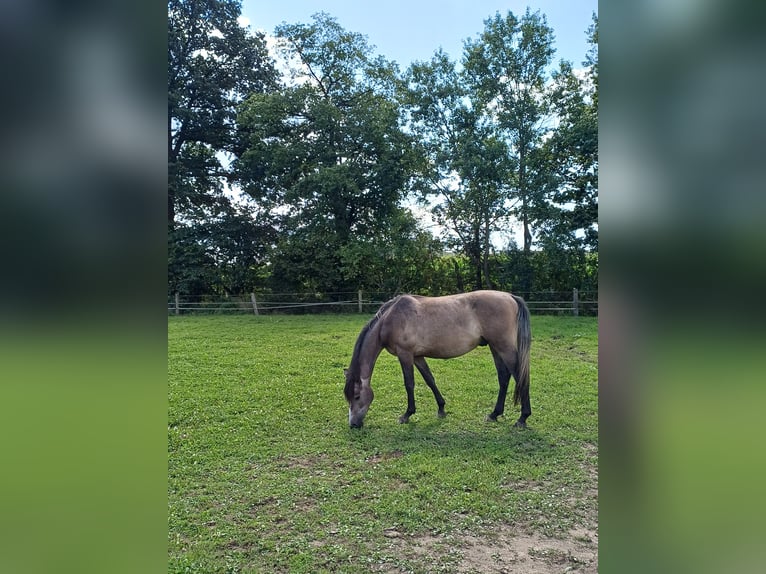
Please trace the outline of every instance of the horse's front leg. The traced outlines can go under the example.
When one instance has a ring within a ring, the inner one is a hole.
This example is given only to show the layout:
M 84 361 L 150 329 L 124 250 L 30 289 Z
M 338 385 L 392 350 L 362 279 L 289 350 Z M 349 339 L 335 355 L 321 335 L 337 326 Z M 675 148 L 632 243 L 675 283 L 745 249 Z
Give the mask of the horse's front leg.
M 416 412 L 414 393 L 414 358 L 410 356 L 398 356 L 403 373 L 405 390 L 406 390 L 408 403 L 406 412 L 399 418 L 399 422 L 403 424 L 408 422 L 411 415 Z
M 422 357 L 416 357 L 414 363 L 423 377 L 426 383 L 433 393 L 438 407 L 437 415 L 441 418 L 446 416 L 445 410 L 445 401 L 438 389 L 435 383 L 435 380 L 424 358 Z

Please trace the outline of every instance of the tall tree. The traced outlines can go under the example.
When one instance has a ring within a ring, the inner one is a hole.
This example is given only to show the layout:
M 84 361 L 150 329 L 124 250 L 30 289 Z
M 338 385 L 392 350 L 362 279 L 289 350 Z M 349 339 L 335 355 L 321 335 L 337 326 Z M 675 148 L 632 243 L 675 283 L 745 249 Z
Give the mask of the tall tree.
M 548 200 L 556 211 L 555 219 L 559 234 L 568 234 L 574 247 L 594 251 L 598 249 L 598 90 L 597 19 L 594 14 L 594 23 L 588 31 L 590 49 L 583 63 L 586 67 L 585 74 L 578 75 L 569 63 L 563 61 L 554 77 L 554 107 L 559 123 L 546 145 L 549 149 L 552 162 L 551 171 L 555 176 L 555 186 Z
M 253 95 L 240 109 L 241 136 L 236 165 L 242 187 L 250 196 L 280 215 L 280 238 L 277 254 L 286 264 L 274 262 L 283 272 L 282 280 L 294 288 L 340 290 L 355 287 L 362 278 L 346 276 L 339 272 L 342 266 L 341 253 L 351 242 L 377 237 L 384 241 L 383 231 L 389 227 L 386 222 L 400 212 L 399 202 L 410 176 L 411 139 L 400 130 L 398 106 L 392 96 L 397 72 L 395 65 L 374 57 L 365 36 L 345 31 L 330 15 L 318 13 L 310 24 L 281 25 L 276 30 L 285 60 L 291 66 L 290 83 L 278 93 Z
M 236 105 L 246 94 L 265 91 L 275 86 L 277 77 L 262 34 L 252 34 L 237 21 L 241 13 L 240 0 L 168 0 L 168 116 L 167 123 L 168 159 L 168 225 L 171 230 L 176 226 L 178 214 L 192 217 L 199 211 L 215 211 L 228 203 L 223 193 L 223 178 L 226 174 L 219 158 L 219 152 L 231 151 L 231 147 Z
M 431 209 L 438 221 L 453 233 L 456 246 L 468 256 L 474 270 L 474 288 L 492 287 L 489 271 L 490 236 L 505 219 L 505 200 L 501 183 L 510 176 L 505 143 L 497 138 L 489 125 L 477 111 L 463 78 L 445 53 L 439 49 L 429 62 L 412 64 L 407 73 L 403 100 L 405 104 L 410 128 L 416 135 L 424 161 L 421 165 L 419 190 L 423 199 L 428 203 L 435 199 Z
M 504 17 L 498 13 L 485 21 L 485 30 L 477 40 L 468 40 L 465 44 L 463 63 L 467 83 L 483 113 L 495 124 L 498 136 L 507 143 L 516 172 L 511 182 L 513 187 L 507 191 L 516 202 L 515 212 L 523 226 L 523 251 L 528 253 L 532 244 L 533 207 L 537 195 L 542 193 L 531 173 L 540 170 L 536 163 L 542 159 L 536 151 L 542 144 L 544 135 L 550 128 L 550 107 L 546 86 L 548 71 L 553 55 L 553 31 L 547 24 L 545 16 L 528 9 L 520 20 L 510 12 Z
M 594 25 L 587 31 L 591 46 L 584 62 L 585 69 L 575 70 L 569 62 L 561 61 L 557 70 L 553 72 L 549 90 L 551 107 L 555 123 L 542 146 L 535 149 L 537 169 L 529 173 L 535 180 L 534 188 L 543 192 L 533 195 L 530 212 L 537 225 L 536 244 L 543 250 L 532 259 L 537 287 L 560 289 L 593 288 L 593 276 L 597 273 L 598 225 L 598 99 L 597 20 L 594 14 Z
M 253 288 L 254 265 L 262 258 L 262 246 L 269 241 L 268 227 L 252 218 L 255 210 L 242 206 L 235 206 L 223 192 L 230 172 L 220 159 L 223 153 L 232 151 L 236 106 L 246 94 L 271 90 L 276 86 L 277 74 L 268 54 L 263 34 L 252 34 L 237 21 L 241 13 L 240 0 L 168 0 L 168 118 L 167 131 L 168 153 L 168 289 L 188 295 Z

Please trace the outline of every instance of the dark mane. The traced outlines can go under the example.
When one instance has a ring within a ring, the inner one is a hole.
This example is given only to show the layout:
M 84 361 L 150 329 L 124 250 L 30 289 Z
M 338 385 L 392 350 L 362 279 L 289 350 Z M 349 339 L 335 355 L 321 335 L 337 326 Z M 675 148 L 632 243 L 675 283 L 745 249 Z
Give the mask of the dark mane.
M 356 341 L 354 348 L 344 391 L 344 394 L 349 402 L 354 398 L 355 382 L 359 380 L 360 376 L 360 357 L 361 349 L 368 333 L 373 328 L 380 318 L 400 297 L 395 297 L 382 305 L 376 313 L 365 325 L 362 329 Z

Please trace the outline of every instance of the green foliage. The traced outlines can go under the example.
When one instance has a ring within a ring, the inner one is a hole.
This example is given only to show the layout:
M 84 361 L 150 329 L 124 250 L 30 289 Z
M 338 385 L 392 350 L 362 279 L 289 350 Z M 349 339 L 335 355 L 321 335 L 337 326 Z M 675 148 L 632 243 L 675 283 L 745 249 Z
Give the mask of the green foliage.
M 475 270 L 473 285 L 477 289 L 492 285 L 486 269 L 490 246 L 490 234 L 507 221 L 506 199 L 501 182 L 510 180 L 511 175 L 507 149 L 504 142 L 496 136 L 473 102 L 473 93 L 466 87 L 465 77 L 457 72 L 455 66 L 442 51 L 437 51 L 429 63 L 414 63 L 407 72 L 402 98 L 407 110 L 411 128 L 418 137 L 420 149 L 425 161 L 419 165 L 420 171 L 417 189 L 426 203 L 435 195 L 438 201 L 430 209 L 439 222 L 450 230 L 457 239 L 455 247 L 468 256 Z
M 382 569 L 432 571 L 435 555 L 421 550 L 426 539 L 455 543 L 454 554 L 444 553 L 440 567 L 447 572 L 459 571 L 460 533 L 489 537 L 500 525 L 512 525 L 515 533 L 532 531 L 565 538 L 574 527 L 595 524 L 598 443 L 597 404 L 597 321 L 593 318 L 532 317 L 532 415 L 528 431 L 513 429 L 514 409 L 509 402 L 507 415 L 498 424 L 483 421 L 496 399 L 497 383 L 491 355 L 487 347 L 450 361 L 431 361 L 432 370 L 447 401 L 447 418 L 438 419 L 432 396 L 420 379 L 415 387 L 419 410 L 407 426 L 396 422 L 406 404 L 399 363 L 385 352 L 379 359 L 372 382 L 377 394 L 362 431 L 349 430 L 341 370 L 348 365 L 356 336 L 367 316 L 180 317 L 169 319 L 168 360 L 168 571 L 295 572 L 367 572 Z
M 524 252 L 531 252 L 534 225 L 538 243 L 546 249 L 553 244 L 559 255 L 570 255 L 569 250 L 583 248 L 575 238 L 577 232 L 585 232 L 584 245 L 595 248 L 597 207 L 594 199 L 597 173 L 592 169 L 597 153 L 596 117 L 583 103 L 586 95 L 583 84 L 569 82 L 569 100 L 563 96 L 561 78 L 575 78 L 571 73 L 554 76 L 558 84 L 551 84 L 548 70 L 553 54 L 553 32 L 542 15 L 528 11 L 521 17 L 497 14 L 485 21 L 485 29 L 478 39 L 466 41 L 462 71 L 439 50 L 429 63 L 414 63 L 407 72 L 402 98 L 412 130 L 417 134 L 425 161 L 421 166 L 420 192 L 426 198 L 435 195 L 438 202 L 431 208 L 436 218 L 454 234 L 456 248 L 468 257 L 474 270 L 470 283 L 476 288 L 495 286 L 490 268 L 491 233 L 505 229 L 512 213 L 521 220 L 524 230 Z M 528 289 L 532 283 L 532 270 L 529 266 L 521 275 L 521 284 Z M 552 112 L 561 116 L 561 130 L 552 129 Z
M 545 16 L 527 9 L 521 20 L 509 11 L 505 17 L 498 13 L 485 21 L 485 29 L 478 39 L 466 41 L 463 61 L 468 88 L 476 97 L 476 104 L 496 131 L 497 137 L 506 142 L 515 168 L 515 178 L 507 192 L 516 204 L 513 210 L 522 223 L 524 230 L 524 252 L 531 249 L 533 238 L 531 227 L 534 221 L 532 210 L 542 191 L 540 184 L 534 177 L 534 172 L 541 173 L 545 170 L 540 164 L 542 157 L 537 151 L 542 145 L 543 137 L 547 131 L 550 109 L 547 84 L 549 67 L 553 54 L 553 30 L 548 26 Z
M 213 216 L 197 222 L 177 224 L 169 233 L 168 274 L 169 293 L 177 292 L 185 296 L 195 297 L 214 294 L 220 295 L 246 293 L 264 285 L 263 273 L 275 236 L 275 232 L 270 222 L 248 205 L 230 205 Z
M 246 95 L 275 88 L 277 76 L 262 34 L 251 34 L 236 21 L 240 13 L 240 0 L 168 0 L 168 290 L 190 295 L 252 289 L 265 255 L 265 247 L 272 239 L 271 227 L 254 217 L 255 209 L 243 206 L 234 206 L 224 192 L 228 171 L 219 158 L 220 152 L 232 152 L 236 104 Z
M 253 199 L 279 215 L 280 234 L 274 260 L 275 278 L 284 285 L 332 292 L 379 282 L 375 277 L 365 278 L 363 269 L 388 264 L 388 256 L 370 262 L 371 251 L 364 246 L 386 243 L 390 233 L 399 231 L 406 215 L 399 205 L 411 174 L 412 140 L 400 129 L 398 107 L 390 96 L 395 78 L 393 65 L 373 56 L 364 36 L 344 31 L 331 16 L 316 14 L 312 24 L 282 25 L 276 30 L 284 54 L 294 66 L 291 83 L 277 93 L 254 95 L 245 102 L 239 113 L 240 140 L 236 169 L 243 188 Z M 407 265 L 406 257 L 398 263 Z
M 546 199 L 549 212 L 546 218 L 543 233 L 546 237 L 544 243 L 577 249 L 598 250 L 598 140 L 597 73 L 597 56 L 593 52 L 588 56 L 591 63 L 589 75 L 583 79 L 576 77 L 570 64 L 563 61 L 554 77 L 553 103 L 560 123 L 544 146 L 549 154 L 549 170 L 552 176 Z
M 402 75 L 395 64 L 375 55 L 365 36 L 344 30 L 333 17 L 319 12 L 306 24 L 284 24 L 276 28 L 276 48 L 286 67 L 280 83 L 262 34 L 253 34 L 238 25 L 239 0 L 174 0 L 168 3 L 169 172 L 168 213 L 168 290 L 187 296 L 218 295 L 258 290 L 323 293 L 354 291 L 444 293 L 491 287 L 528 291 L 595 285 L 589 252 L 597 251 L 598 103 L 597 18 L 588 32 L 592 47 L 586 56 L 587 77 L 577 76 L 565 61 L 550 75 L 554 35 L 540 12 L 491 16 L 477 39 L 466 41 L 461 68 L 438 50 L 429 62 L 416 62 Z M 449 234 L 436 240 L 420 226 L 403 202 L 420 198 Z M 523 255 L 495 253 L 496 233 L 506 232 L 514 216 L 524 227 Z M 227 183 L 245 195 L 234 205 Z M 221 164 L 224 153 L 234 158 L 230 166 Z
M 544 292 L 570 293 L 575 288 L 581 291 L 598 292 L 598 253 L 573 250 L 537 250 L 527 253 L 517 248 L 492 254 L 489 258 L 489 267 L 491 271 L 491 281 L 498 289 L 521 294 L 535 293 L 534 298 L 539 299 Z M 431 270 L 432 288 L 422 294 L 441 295 L 465 291 L 472 278 L 473 271 L 471 263 L 467 257 L 459 255 L 444 255 L 434 262 Z
M 423 231 L 413 216 L 408 211 L 402 211 L 398 217 L 390 219 L 386 228 L 381 230 L 385 241 L 378 238 L 357 240 L 346 245 L 340 250 L 341 266 L 344 277 L 349 284 L 354 284 L 365 290 L 388 293 L 417 292 L 432 282 L 435 262 L 441 255 L 441 245 L 428 233 Z
M 240 0 L 168 0 L 168 223 L 171 228 L 176 224 L 176 214 L 185 215 L 188 208 L 204 206 L 226 201 L 220 194 L 223 169 L 215 153 L 224 150 L 231 150 L 232 124 L 236 104 L 244 95 L 269 89 L 275 85 L 276 73 L 267 52 L 263 34 L 250 35 L 237 21 L 240 11 Z

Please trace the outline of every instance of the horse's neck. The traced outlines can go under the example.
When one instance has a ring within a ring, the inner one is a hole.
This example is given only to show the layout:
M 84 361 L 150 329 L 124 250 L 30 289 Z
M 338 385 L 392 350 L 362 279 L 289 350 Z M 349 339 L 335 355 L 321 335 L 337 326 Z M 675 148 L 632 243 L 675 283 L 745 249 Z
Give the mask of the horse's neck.
M 360 379 L 369 381 L 371 377 L 377 359 L 382 350 L 379 340 L 379 327 L 380 323 L 378 322 L 370 329 L 365 338 L 359 352 L 359 359 Z

